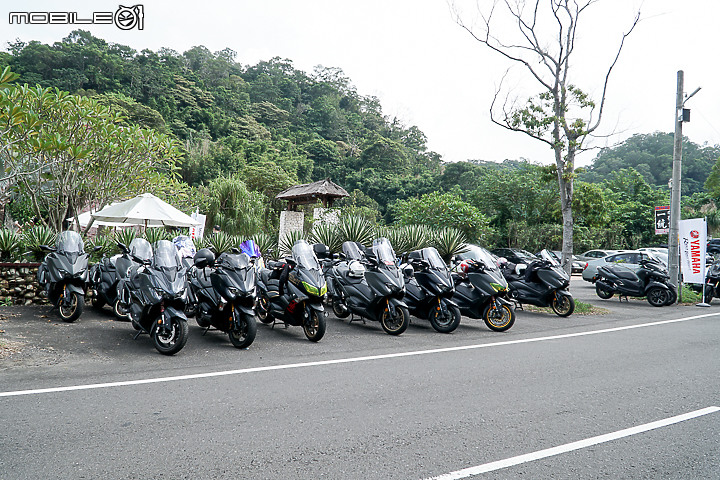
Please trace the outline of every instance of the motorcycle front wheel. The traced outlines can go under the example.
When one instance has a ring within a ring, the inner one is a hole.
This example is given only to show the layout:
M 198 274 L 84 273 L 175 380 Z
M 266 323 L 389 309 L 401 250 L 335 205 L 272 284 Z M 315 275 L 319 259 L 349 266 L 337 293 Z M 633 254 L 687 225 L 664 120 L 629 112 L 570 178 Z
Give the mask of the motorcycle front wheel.
M 440 305 L 439 304 L 429 312 L 429 320 L 431 325 L 438 333 L 449 333 L 455 330 L 459 326 L 461 319 L 461 313 L 458 307 L 452 305 L 448 305 L 444 315 Z
M 326 329 L 326 324 L 325 317 L 315 310 L 311 310 L 309 316 L 303 324 L 303 329 L 308 340 L 315 342 L 321 340 L 325 333 Z
M 265 293 L 260 293 L 257 299 L 256 309 L 256 315 L 258 319 L 263 323 L 268 324 L 273 322 L 273 318 L 269 311 L 269 300 Z
M 159 352 L 165 355 L 172 355 L 180 351 L 186 344 L 188 337 L 188 328 L 187 321 L 180 318 L 175 317 L 170 319 L 170 328 L 166 330 L 162 330 L 156 325 L 152 332 L 152 336 L 155 347 Z
M 230 341 L 234 347 L 241 349 L 248 348 L 253 342 L 256 336 L 257 326 L 255 316 L 245 314 L 236 310 L 232 313 L 234 317 L 233 328 L 228 332 Z
M 84 302 L 84 295 L 75 292 L 70 293 L 70 300 L 66 305 L 63 297 L 60 298 L 58 307 L 59 309 L 59 315 L 62 320 L 66 322 L 73 322 L 79 318 L 83 312 Z
M 104 299 L 102 298 L 96 290 L 93 290 L 93 296 L 91 302 L 93 307 L 95 308 L 102 309 L 102 308 L 106 303 Z
M 399 335 L 406 331 L 409 325 L 409 310 L 405 307 L 400 306 L 395 308 L 394 316 L 390 314 L 389 308 L 386 308 L 383 312 L 380 320 L 382 328 L 387 334 L 394 335 Z
M 570 295 L 558 294 L 557 292 L 551 304 L 553 310 L 558 316 L 562 317 L 566 317 L 570 315 L 574 312 L 575 306 L 574 298 Z
M 502 332 L 511 328 L 515 320 L 515 312 L 507 305 L 501 304 L 499 308 L 492 308 L 492 304 L 488 306 L 483 313 L 482 317 L 487 327 L 492 330 L 498 332 Z
M 668 291 L 662 288 L 658 287 L 653 287 L 647 291 L 647 300 L 652 306 L 659 307 L 665 306 L 668 300 Z
M 713 298 L 713 291 L 710 287 L 709 289 L 706 285 L 705 289 L 704 298 L 704 302 L 708 304 L 710 304 Z
M 608 299 L 612 297 L 613 297 L 614 293 L 598 284 L 596 284 L 596 293 L 600 299 Z

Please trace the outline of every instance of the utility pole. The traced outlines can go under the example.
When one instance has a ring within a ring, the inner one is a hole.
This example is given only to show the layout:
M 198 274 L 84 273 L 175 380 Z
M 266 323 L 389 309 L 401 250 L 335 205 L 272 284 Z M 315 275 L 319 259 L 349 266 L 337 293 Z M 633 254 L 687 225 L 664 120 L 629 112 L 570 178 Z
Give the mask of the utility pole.
M 669 268 L 670 282 L 678 288 L 678 298 L 680 295 L 679 264 L 679 233 L 681 186 L 682 148 L 682 123 L 690 121 L 690 109 L 684 109 L 684 103 L 697 93 L 700 89 L 698 88 L 685 98 L 683 98 L 684 80 L 684 72 L 681 70 L 677 72 L 677 85 L 675 119 L 674 147 L 673 158 L 671 202 L 669 238 L 668 244 L 669 250 Z

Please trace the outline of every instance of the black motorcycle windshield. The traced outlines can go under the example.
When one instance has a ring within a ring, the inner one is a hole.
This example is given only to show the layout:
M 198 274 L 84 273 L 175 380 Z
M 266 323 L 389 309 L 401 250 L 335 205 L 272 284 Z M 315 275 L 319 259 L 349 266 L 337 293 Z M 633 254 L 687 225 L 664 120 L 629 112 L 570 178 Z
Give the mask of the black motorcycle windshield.
M 395 265 L 396 263 L 395 253 L 389 241 L 385 238 L 380 238 L 373 241 L 373 251 L 377 258 L 378 262 L 382 263 L 389 266 L 391 265 Z
M 315 270 L 320 270 L 320 266 L 312 248 L 306 241 L 303 240 L 296 242 L 292 249 L 292 255 L 299 267 Z
M 153 266 L 160 268 L 172 268 L 179 269 L 181 265 L 180 258 L 176 248 L 173 243 L 167 240 L 161 240 L 156 243 L 153 258 Z

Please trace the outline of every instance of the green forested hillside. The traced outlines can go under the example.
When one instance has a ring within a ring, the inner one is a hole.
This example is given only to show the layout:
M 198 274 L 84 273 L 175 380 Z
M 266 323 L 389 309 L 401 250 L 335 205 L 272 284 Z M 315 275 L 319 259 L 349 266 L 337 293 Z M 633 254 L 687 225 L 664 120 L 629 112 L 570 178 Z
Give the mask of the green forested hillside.
M 137 51 L 122 45 L 112 44 L 79 30 L 53 44 L 10 42 L 7 52 L 0 52 L 0 67 L 8 66 L 21 77 L 15 83 L 55 88 L 92 99 L 124 117 L 123 122 L 168 135 L 177 141 L 177 175 L 170 188 L 182 193 L 175 200 L 185 206 L 215 212 L 227 230 L 274 230 L 281 205 L 273 201 L 275 194 L 291 185 L 329 177 L 352 194 L 340 203 L 375 221 L 390 224 L 423 223 L 434 226 L 451 226 L 488 245 L 508 245 L 534 249 L 559 246 L 561 236 L 557 181 L 553 169 L 525 161 L 444 163 L 438 153 L 427 150 L 424 132 L 383 114 L 379 99 L 361 94 L 339 68 L 316 67 L 312 73 L 296 70 L 291 60 L 276 58 L 245 66 L 230 48 L 214 53 L 200 45 L 182 53 L 167 49 Z M 617 147 L 603 150 L 576 183 L 574 203 L 576 249 L 604 246 L 617 247 L 664 241 L 653 234 L 652 208 L 668 201 L 667 181 L 672 159 L 672 134 L 636 135 Z M 692 196 L 690 208 L 711 208 L 720 188 L 705 190 L 704 184 L 720 155 L 720 147 L 701 147 L 685 141 L 683 192 Z M 232 217 L 255 215 L 247 206 L 267 205 L 252 221 L 234 221 Z M 9 209 L 14 215 L 28 215 L 19 189 L 20 197 Z

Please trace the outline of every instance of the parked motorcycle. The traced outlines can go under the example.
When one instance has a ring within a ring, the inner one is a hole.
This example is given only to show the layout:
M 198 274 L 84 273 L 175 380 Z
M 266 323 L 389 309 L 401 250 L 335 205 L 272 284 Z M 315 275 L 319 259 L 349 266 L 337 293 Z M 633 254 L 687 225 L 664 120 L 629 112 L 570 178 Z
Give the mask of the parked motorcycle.
M 496 264 L 491 254 L 483 248 L 475 246 L 471 246 L 469 251 L 458 257 L 462 261 L 456 265 L 453 277 L 455 284 L 455 291 L 453 298 L 463 315 L 475 319 L 482 319 L 488 328 L 497 332 L 507 331 L 515 322 L 515 313 L 511 302 L 506 299 L 508 292 L 508 284 Z
M 653 306 L 660 307 L 674 303 L 677 298 L 677 294 L 674 286 L 670 284 L 668 271 L 661 262 L 648 255 L 644 254 L 639 263 L 640 267 L 636 272 L 619 264 L 609 264 L 598 268 L 597 272 L 593 279 L 598 297 L 608 299 L 617 294 L 621 296 L 646 297 L 648 302 Z
M 91 286 L 93 293 L 92 305 L 97 308 L 101 308 L 106 304 L 111 306 L 116 319 L 130 321 L 130 316 L 119 300 L 119 293 L 118 286 L 121 280 L 127 277 L 132 266 L 141 264 L 133 261 L 133 257 L 148 262 L 152 257 L 152 248 L 149 242 L 143 238 L 134 238 L 128 247 L 119 242 L 118 246 L 123 253 L 109 257 L 104 257 L 90 269 Z
M 258 282 L 258 299 L 255 311 L 260 322 L 268 324 L 279 321 L 287 325 L 302 326 L 305 334 L 309 340 L 317 342 L 324 336 L 326 329 L 325 315 L 323 301 L 327 291 L 327 285 L 317 258 L 311 246 L 304 240 L 298 240 L 292 248 L 291 255 L 281 262 L 268 262 L 268 268 L 260 270 Z
M 510 297 L 518 303 L 521 309 L 523 303 L 543 307 L 550 306 L 559 317 L 566 317 L 574 313 L 575 305 L 573 297 L 569 291 L 570 277 L 562 268 L 557 260 L 546 250 L 541 250 L 540 255 L 540 260 L 534 261 L 525 267 L 512 265 L 508 268 L 500 268 L 509 285 Z
M 42 250 L 48 253 L 38 269 L 37 280 L 44 289 L 51 304 L 58 309 L 59 317 L 66 322 L 73 322 L 79 318 L 83 312 L 85 300 L 85 292 L 88 282 L 88 256 L 85 252 L 83 240 L 77 232 L 71 231 L 64 231 L 58 234 L 55 247 L 44 245 L 39 246 Z M 96 247 L 97 251 L 102 247 Z
M 403 268 L 406 292 L 404 299 L 411 315 L 421 318 L 428 319 L 435 330 L 442 333 L 449 333 L 453 331 L 459 326 L 461 319 L 461 313 L 459 307 L 451 299 L 455 290 L 453 281 L 450 271 L 438 252 L 433 246 L 407 253 L 407 267 Z
M 181 264 L 181 260 L 173 243 L 167 240 L 159 240 L 154 246 L 152 259 L 147 261 L 137 257 L 132 257 L 140 266 L 131 268 L 130 275 L 120 282 L 120 299 L 124 307 L 129 309 L 133 326 L 138 332 L 135 339 L 142 333 L 148 333 L 153 340 L 156 349 L 162 354 L 171 355 L 180 351 L 187 342 L 188 334 L 187 318 L 184 312 L 184 308 L 187 301 L 187 289 L 186 270 Z
M 704 302 L 709 304 L 715 296 L 715 298 L 720 297 L 720 257 L 719 255 L 707 270 L 706 275 L 706 279 L 704 289 Z
M 216 260 L 214 254 L 208 249 L 199 249 L 194 258 L 194 267 L 189 275 L 190 301 L 195 304 L 196 320 L 199 326 L 208 330 L 212 327 L 229 334 L 230 343 L 237 348 L 247 348 L 254 342 L 257 329 L 254 310 L 256 287 L 256 277 L 253 261 L 246 253 L 222 253 Z
M 389 241 L 385 237 L 374 240 L 372 249 L 368 250 L 354 242 L 346 242 L 342 244 L 343 258 L 327 268 L 325 274 L 328 281 L 328 290 L 332 300 L 333 311 L 338 318 L 345 318 L 352 314 L 380 323 L 384 331 L 391 335 L 401 335 L 409 325 L 409 307 L 403 300 L 405 289 L 404 277 L 397 264 L 395 254 Z

